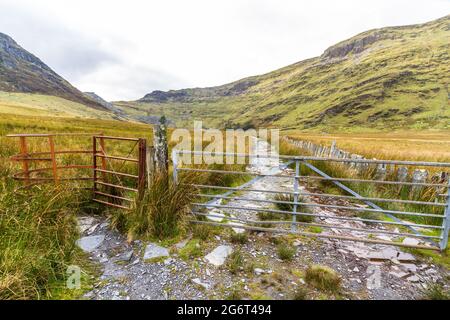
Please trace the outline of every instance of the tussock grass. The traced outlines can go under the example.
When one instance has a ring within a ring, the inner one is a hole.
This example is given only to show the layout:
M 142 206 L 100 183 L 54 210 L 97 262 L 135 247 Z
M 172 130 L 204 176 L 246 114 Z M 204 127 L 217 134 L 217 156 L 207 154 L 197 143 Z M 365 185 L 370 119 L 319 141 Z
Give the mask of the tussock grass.
M 202 224 L 192 224 L 191 229 L 193 237 L 204 241 L 209 239 L 211 236 L 215 234 L 217 230 L 216 227 L 210 225 Z
M 247 233 L 240 233 L 232 232 L 230 236 L 230 240 L 232 243 L 239 244 L 244 244 L 248 242 L 248 237 Z
M 203 251 L 201 247 L 200 242 L 198 239 L 192 239 L 182 248 L 178 251 L 178 255 L 179 255 L 181 259 L 187 261 L 191 259 L 196 258 L 202 255 Z
M 326 266 L 318 265 L 313 265 L 308 267 L 305 273 L 305 281 L 314 287 L 320 290 L 336 293 L 341 289 L 341 279 L 339 275 L 332 269 Z
M 423 291 L 423 299 L 428 300 L 450 300 L 450 291 L 439 284 L 431 284 L 431 286 L 427 289 Z
M 127 233 L 129 238 L 142 237 L 162 239 L 171 238 L 175 237 L 186 228 L 186 217 L 190 210 L 191 203 L 195 197 L 195 190 L 190 184 L 192 177 L 186 176 L 181 176 L 179 182 L 176 184 L 169 178 L 165 175 L 156 173 L 150 178 L 150 183 L 141 200 L 137 200 L 131 212 L 116 211 L 113 217 L 113 224 L 123 231 Z
M 75 241 L 78 237 L 75 214 L 83 202 L 80 195 L 63 188 L 50 186 L 32 188 L 29 192 L 17 193 L 2 184 L 0 190 L 0 299 L 31 299 L 52 298 L 52 289 L 64 280 L 67 266 L 73 263 L 77 252 Z
M 294 292 L 292 296 L 292 300 L 307 300 L 309 294 L 307 289 L 303 287 L 299 286 L 298 286 Z
M 277 247 L 277 252 L 278 256 L 281 260 L 288 261 L 292 260 L 296 252 L 296 249 L 288 244 L 286 243 L 280 243 Z
M 70 186 L 89 186 L 81 183 L 76 185 L 63 184 L 57 187 L 51 184 L 33 187 L 28 191 L 13 192 L 20 185 L 9 177 L 20 169 L 20 165 L 9 160 L 10 156 L 18 153 L 18 138 L 6 138 L 7 133 L 103 133 L 107 135 L 132 137 L 139 136 L 151 138 L 151 128 L 147 125 L 107 120 L 45 117 L 38 115 L 16 115 L 3 113 L 0 122 L 0 299 L 33 299 L 76 298 L 75 291 L 80 294 L 79 290 L 71 291 L 65 288 L 66 269 L 68 265 L 78 265 L 85 271 L 88 264 L 84 255 L 76 248 L 75 241 L 78 237 L 75 216 L 79 212 L 97 213 L 97 206 L 90 203 L 91 192 L 69 190 Z M 56 150 L 89 150 L 92 146 L 92 139 L 88 137 L 55 137 Z M 75 164 L 92 164 L 92 156 L 77 154 L 66 155 L 58 155 L 58 165 Z M 44 138 L 29 138 L 27 141 L 29 152 L 48 151 L 48 140 Z M 108 153 L 119 155 L 126 154 L 131 148 L 130 144 L 111 142 L 106 144 Z M 85 176 L 91 172 L 82 169 L 64 171 L 65 177 Z M 123 166 L 124 172 L 133 173 L 136 167 Z M 30 169 L 36 168 L 36 164 L 30 164 Z M 121 163 L 111 164 L 120 167 Z M 136 151 L 129 156 L 136 156 Z M 132 182 L 124 181 L 125 185 Z M 86 283 L 83 279 L 82 287 Z
M 243 269 L 244 263 L 244 258 L 242 253 L 240 249 L 236 249 L 228 258 L 227 265 L 228 269 L 232 274 L 236 274 Z
M 284 211 L 289 211 L 293 212 L 294 206 L 293 202 L 295 202 L 294 195 L 290 194 L 277 194 L 274 199 L 276 201 L 280 201 L 276 203 L 276 209 Z M 308 223 L 314 220 L 313 216 L 297 214 L 295 219 L 300 222 L 304 222 Z M 297 212 L 306 212 L 306 213 L 310 212 L 309 207 L 302 205 L 297 205 Z M 297 202 L 305 202 L 301 196 L 299 196 Z M 292 217 L 286 214 L 282 216 L 287 220 Z M 285 203 L 289 201 L 291 203 Z

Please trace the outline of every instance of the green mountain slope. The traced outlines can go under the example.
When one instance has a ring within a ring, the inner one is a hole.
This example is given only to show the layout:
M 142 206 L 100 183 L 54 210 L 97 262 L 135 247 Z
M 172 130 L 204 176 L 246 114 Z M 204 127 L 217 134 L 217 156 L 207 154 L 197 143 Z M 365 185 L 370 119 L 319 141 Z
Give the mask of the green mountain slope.
M 6 92 L 0 91 L 0 116 L 3 114 L 10 114 L 24 116 L 60 117 L 73 118 L 113 119 L 122 120 L 122 118 L 111 112 L 96 109 L 77 102 L 71 101 L 60 97 L 54 96 L 28 93 Z
M 81 92 L 60 76 L 38 58 L 18 45 L 13 39 L 5 34 L 0 33 L 0 92 L 36 94 L 58 97 L 78 103 L 97 110 L 108 111 L 102 104 L 86 95 Z
M 263 75 L 251 77 L 218 87 L 166 91 L 155 91 L 135 102 L 115 102 L 116 106 L 133 116 L 150 115 L 164 115 L 181 126 L 191 125 L 193 119 L 203 120 L 208 127 L 240 127 L 275 126 L 285 128 L 306 129 L 326 132 L 394 128 L 420 129 L 427 128 L 450 129 L 450 113 L 448 88 L 450 69 L 450 15 L 425 24 L 400 27 L 390 27 L 368 31 L 328 48 L 320 57 L 309 59 Z

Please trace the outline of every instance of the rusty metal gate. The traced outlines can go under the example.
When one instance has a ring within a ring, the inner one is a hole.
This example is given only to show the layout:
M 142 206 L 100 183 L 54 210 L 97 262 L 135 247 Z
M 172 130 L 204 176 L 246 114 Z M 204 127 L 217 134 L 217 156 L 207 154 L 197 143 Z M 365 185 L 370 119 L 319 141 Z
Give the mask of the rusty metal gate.
M 398 181 L 394 179 L 381 179 L 369 174 L 371 168 L 380 164 L 389 165 L 396 169 L 400 166 L 438 168 L 450 168 L 450 163 L 383 160 L 353 159 L 301 156 L 274 156 L 280 160 L 279 172 L 262 173 L 245 171 L 234 171 L 182 165 L 179 158 L 181 154 L 212 155 L 253 158 L 275 158 L 269 155 L 217 153 L 210 153 L 173 150 L 172 155 L 174 180 L 177 181 L 180 174 L 184 172 L 192 172 L 221 175 L 248 175 L 255 178 L 238 187 L 198 184 L 192 185 L 201 190 L 198 202 L 194 203 L 192 213 L 195 217 L 191 222 L 238 229 L 284 233 L 292 233 L 305 236 L 337 239 L 424 249 L 445 250 L 448 240 L 450 221 L 450 185 L 448 180 L 419 182 L 411 181 Z M 261 179 L 272 180 L 277 178 L 290 180 L 290 190 L 281 190 L 255 188 L 254 183 Z M 275 216 L 290 216 L 290 221 L 275 219 L 265 221 L 246 217 L 238 212 L 265 212 Z M 353 173 L 351 177 L 332 177 L 324 168 L 331 166 L 348 166 Z M 364 196 L 355 190 L 357 185 L 369 188 L 380 188 L 393 197 L 376 197 L 368 195 Z M 314 183 L 331 184 L 343 192 L 332 194 L 320 188 L 313 189 L 309 186 Z M 266 207 L 279 204 L 290 205 L 290 210 Z M 406 237 L 416 239 L 418 243 L 404 243 L 398 240 Z M 422 201 L 419 196 L 430 193 L 434 195 Z M 276 199 L 275 195 L 284 195 L 287 200 Z M 223 204 L 222 201 L 234 201 L 238 204 Z M 327 231 L 311 232 L 312 227 Z M 304 222 L 302 217 L 310 217 L 312 221 Z M 328 215 L 333 211 L 338 211 L 343 214 Z M 338 203 L 328 203 L 334 200 Z
M 14 174 L 13 179 L 23 182 L 22 188 L 28 188 L 34 185 L 45 183 L 78 182 L 88 182 L 87 186 L 81 187 L 83 189 L 93 190 L 93 201 L 107 206 L 124 209 L 128 209 L 131 207 L 123 203 L 131 204 L 136 196 L 140 196 L 144 190 L 146 179 L 146 159 L 147 149 L 146 139 L 108 136 L 100 134 L 64 133 L 66 134 L 12 134 L 7 137 L 19 138 L 19 147 L 20 153 L 10 158 L 21 163 L 22 170 Z M 73 139 L 77 137 L 84 137 L 88 140 L 82 144 L 87 147 L 82 150 L 59 150 L 56 141 L 58 137 L 69 139 Z M 128 154 L 124 156 L 107 153 L 107 141 L 111 140 L 131 144 Z M 63 155 L 68 156 L 76 156 L 85 155 L 85 159 L 76 159 L 80 162 L 84 160 L 83 164 L 78 163 L 62 164 L 58 157 Z M 31 151 L 28 139 L 42 139 L 38 141 L 33 141 L 33 145 L 38 147 L 38 151 Z M 137 147 L 137 158 L 130 157 Z M 76 170 L 75 174 L 66 174 L 71 170 Z M 39 163 L 51 163 L 46 166 L 40 166 Z M 133 168 L 125 165 L 128 163 L 132 164 Z M 119 167 L 113 163 L 118 163 Z

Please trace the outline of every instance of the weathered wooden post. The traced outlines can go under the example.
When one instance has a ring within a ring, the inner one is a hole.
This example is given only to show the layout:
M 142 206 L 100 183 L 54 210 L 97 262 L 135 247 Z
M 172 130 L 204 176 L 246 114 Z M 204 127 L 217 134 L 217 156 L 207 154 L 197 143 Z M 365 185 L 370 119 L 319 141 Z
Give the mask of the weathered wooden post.
M 155 170 L 155 148 L 152 146 L 148 146 L 146 152 L 146 161 L 147 181 L 147 186 L 150 186 L 151 181 L 151 177 Z
M 168 167 L 169 163 L 168 152 L 167 129 L 165 117 L 163 115 L 160 119 L 159 124 L 154 126 L 154 146 L 155 170 L 159 173 L 164 175 L 168 175 Z

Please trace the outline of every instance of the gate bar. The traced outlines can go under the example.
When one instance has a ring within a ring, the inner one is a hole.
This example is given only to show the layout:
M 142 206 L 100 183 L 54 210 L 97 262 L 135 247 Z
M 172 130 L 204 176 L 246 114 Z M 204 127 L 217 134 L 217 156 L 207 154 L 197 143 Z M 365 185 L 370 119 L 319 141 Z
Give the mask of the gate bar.
M 336 235 L 330 235 L 307 232 L 298 231 L 286 230 L 271 228 L 252 227 L 243 225 L 222 224 L 222 223 L 200 221 L 196 220 L 191 220 L 190 223 L 202 224 L 206 224 L 216 226 L 220 226 L 224 227 L 241 229 L 255 231 L 281 233 L 289 234 L 292 233 L 299 235 L 319 238 L 323 238 L 344 240 L 377 244 L 382 244 L 392 246 L 406 247 L 420 249 L 436 250 L 439 251 L 439 248 L 435 246 L 415 245 L 411 245 L 400 243 L 396 243 L 388 241 L 380 240 L 368 239 L 352 237 Z
M 207 172 L 229 174 L 252 175 L 256 176 L 267 177 L 271 177 L 286 178 L 308 180 L 306 179 L 326 180 L 334 182 L 334 181 L 351 182 L 386 184 L 401 185 L 419 186 L 440 187 L 448 187 L 447 184 L 423 183 L 408 182 L 396 181 L 374 180 L 359 179 L 339 178 L 335 178 L 328 176 L 328 178 L 316 176 L 298 176 L 275 174 L 262 174 L 253 172 L 241 171 L 236 171 L 205 169 L 182 168 L 178 168 L 179 172 L 180 171 Z M 306 164 L 308 162 L 302 162 Z
M 357 198 L 353 196 L 349 196 L 341 195 L 314 193 L 302 192 L 303 195 L 312 196 L 337 198 L 359 200 L 377 201 L 382 202 L 395 202 L 409 204 L 427 205 L 434 206 L 448 206 L 444 203 L 428 202 L 419 201 L 395 199 L 381 198 L 365 197 Z M 287 194 L 294 195 L 296 192 L 286 191 L 263 190 L 261 189 L 245 189 L 229 187 L 218 186 L 197 184 L 193 184 L 191 185 L 200 188 L 220 189 L 227 190 L 240 191 L 257 192 L 277 194 Z
M 362 159 L 329 158 L 325 157 L 301 156 L 297 156 L 279 155 L 275 156 L 271 155 L 261 155 L 238 153 L 209 152 L 198 151 L 180 150 L 176 150 L 176 154 L 193 154 L 216 155 L 227 155 L 241 157 L 273 158 L 280 159 L 284 159 L 304 161 L 326 161 L 339 162 L 362 163 L 387 164 L 391 164 L 411 166 L 423 166 L 446 167 L 450 167 L 450 163 L 438 162 L 414 161 L 388 160 Z
M 100 184 L 101 185 L 113 187 L 130 191 L 134 192 L 138 192 L 138 190 L 136 189 L 123 186 L 119 185 L 115 185 L 113 184 L 107 183 L 100 181 L 96 180 L 98 181 L 93 182 L 96 184 Z
M 318 214 L 303 212 L 297 212 L 296 215 L 300 215 L 317 217 L 321 218 L 332 219 L 344 220 L 365 222 L 374 223 L 384 224 L 399 225 L 407 227 L 409 226 L 412 227 L 424 228 L 433 229 L 443 229 L 442 226 L 429 225 L 417 224 L 412 223 L 410 224 L 398 219 L 401 222 L 395 222 L 379 220 L 367 219 L 351 217 L 339 216 L 330 216 Z M 223 205 L 208 204 L 202 203 L 193 203 L 193 205 L 209 208 L 222 208 L 240 210 L 259 211 L 289 215 L 294 213 L 290 211 L 286 211 L 270 209 L 259 208 L 253 207 L 239 207 Z M 420 233 L 417 235 L 421 235 Z
M 386 215 L 398 223 L 405 226 L 417 235 L 418 235 L 422 234 L 414 228 L 413 225 L 415 224 L 407 224 L 403 222 L 403 221 L 392 215 L 388 213 L 386 213 Z M 360 194 L 354 191 L 348 187 L 337 181 L 332 181 L 334 184 L 358 198 L 362 197 Z M 304 162 L 305 165 L 312 170 L 317 173 L 324 177 L 331 178 L 331 177 L 314 166 L 306 162 Z M 364 202 L 373 208 L 377 209 L 382 210 L 382 208 L 372 202 L 364 200 L 363 199 Z
M 354 207 L 348 206 L 332 205 L 313 203 L 293 201 L 295 202 L 288 201 L 284 201 L 270 200 L 251 198 L 241 197 L 230 197 L 218 195 L 197 194 L 197 196 L 204 197 L 211 197 L 223 199 L 238 200 L 260 202 L 278 204 L 289 204 L 295 206 L 303 206 L 314 207 L 329 208 L 350 210 L 371 212 L 386 213 L 415 216 L 431 217 L 440 218 L 440 219 L 445 218 L 445 216 L 436 214 L 420 213 L 405 211 L 388 210 L 380 209 L 382 210 L 371 208 Z
M 332 229 L 352 230 L 353 231 L 368 233 L 374 233 L 389 234 L 399 236 L 411 237 L 422 238 L 427 238 L 442 239 L 438 236 L 430 236 L 426 235 L 420 236 L 414 234 L 404 233 L 398 233 L 391 231 L 385 231 L 377 229 L 370 230 L 368 229 L 361 229 L 349 227 L 337 227 L 332 225 L 316 223 L 300 222 L 295 222 L 296 225 L 307 226 L 314 226 L 327 228 Z M 244 223 L 267 224 L 291 224 L 291 221 L 285 221 L 275 220 L 277 221 L 269 220 L 263 220 L 265 221 L 257 220 L 242 219 L 235 217 L 223 216 L 195 211 L 190 212 L 195 215 L 200 216 L 219 218 L 236 221 Z

